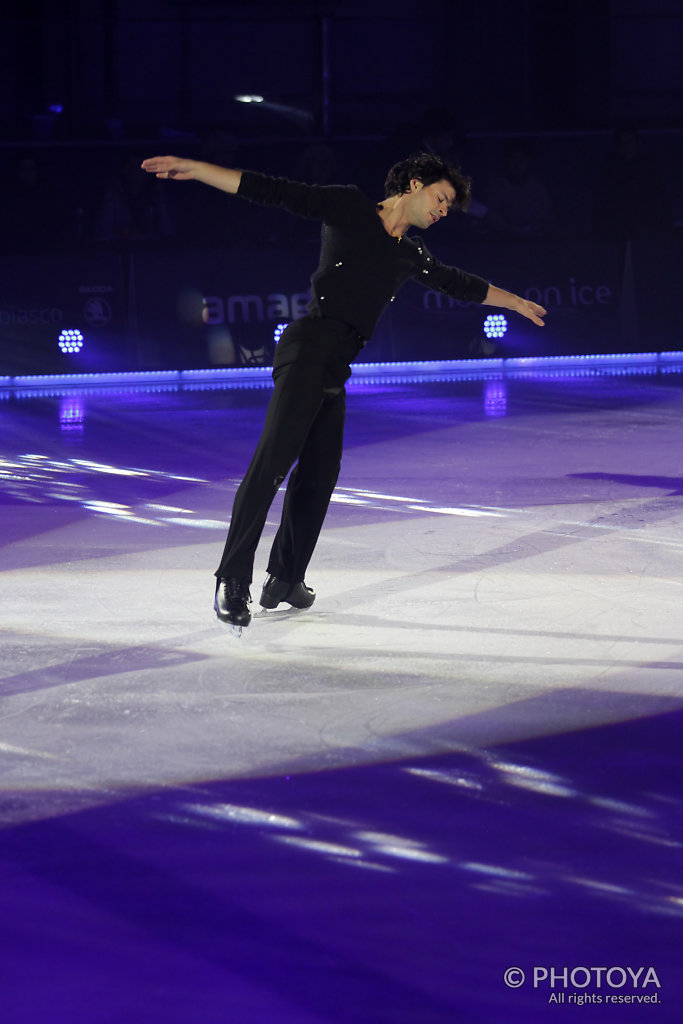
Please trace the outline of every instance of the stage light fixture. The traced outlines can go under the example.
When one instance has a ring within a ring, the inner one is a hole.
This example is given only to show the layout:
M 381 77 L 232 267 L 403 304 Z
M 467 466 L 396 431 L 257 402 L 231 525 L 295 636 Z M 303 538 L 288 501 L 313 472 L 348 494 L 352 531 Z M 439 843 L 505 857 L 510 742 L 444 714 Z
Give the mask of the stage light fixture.
M 483 325 L 483 330 L 486 337 L 490 339 L 501 338 L 506 334 L 508 326 L 506 317 L 501 314 L 494 314 L 486 316 Z
M 76 329 L 63 329 L 60 333 L 58 340 L 58 345 L 61 351 L 66 354 L 78 353 L 82 349 L 84 342 L 84 338 L 80 330 Z
M 277 345 L 284 330 L 289 326 L 288 323 L 278 323 L 274 330 L 273 338 L 275 345 Z
M 236 94 L 233 98 L 235 102 L 243 104 L 258 105 L 263 111 L 267 111 L 276 116 L 288 120 L 293 121 L 303 127 L 310 129 L 314 121 L 314 116 L 312 111 L 287 104 L 267 99 L 263 96 L 258 94 Z

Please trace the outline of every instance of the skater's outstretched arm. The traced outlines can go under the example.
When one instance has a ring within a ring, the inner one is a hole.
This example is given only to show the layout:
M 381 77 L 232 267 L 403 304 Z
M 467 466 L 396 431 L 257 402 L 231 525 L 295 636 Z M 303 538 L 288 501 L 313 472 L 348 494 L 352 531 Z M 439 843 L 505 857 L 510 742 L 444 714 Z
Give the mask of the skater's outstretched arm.
M 146 172 L 154 174 L 159 178 L 175 178 L 179 180 L 195 180 L 232 194 L 239 194 L 248 200 L 267 206 L 278 206 L 300 216 L 317 219 L 326 218 L 344 223 L 348 218 L 348 209 L 358 191 L 349 186 L 320 186 L 290 181 L 284 178 L 276 178 L 255 172 L 231 169 L 201 161 L 170 156 L 159 156 L 144 160 L 141 166 Z
M 154 174 L 159 178 L 174 178 L 178 180 L 196 180 L 229 193 L 236 194 L 239 187 L 243 171 L 223 167 L 206 162 L 172 156 L 158 156 L 144 160 L 141 166 L 146 172 Z
M 529 319 L 538 326 L 544 326 L 545 322 L 542 318 L 547 314 L 547 310 L 533 302 L 489 284 L 487 295 L 482 304 L 508 309 L 516 312 Z
M 539 326 L 544 326 L 543 318 L 547 312 L 543 307 L 531 301 L 497 287 L 480 277 L 464 271 L 456 267 L 443 264 L 432 256 L 421 238 L 416 238 L 416 252 L 420 256 L 415 261 L 413 279 L 424 287 L 442 292 L 457 299 L 508 309 L 514 311 L 527 318 Z

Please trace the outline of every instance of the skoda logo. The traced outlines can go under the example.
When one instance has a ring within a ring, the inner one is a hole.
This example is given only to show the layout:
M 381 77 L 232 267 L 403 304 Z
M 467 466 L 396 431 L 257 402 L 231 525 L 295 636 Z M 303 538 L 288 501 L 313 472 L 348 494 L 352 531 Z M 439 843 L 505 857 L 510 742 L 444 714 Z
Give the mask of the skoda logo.
M 112 317 L 112 310 L 110 305 L 106 300 L 101 297 L 93 297 L 86 302 L 83 308 L 83 315 L 88 324 L 95 326 L 103 326 L 109 323 Z

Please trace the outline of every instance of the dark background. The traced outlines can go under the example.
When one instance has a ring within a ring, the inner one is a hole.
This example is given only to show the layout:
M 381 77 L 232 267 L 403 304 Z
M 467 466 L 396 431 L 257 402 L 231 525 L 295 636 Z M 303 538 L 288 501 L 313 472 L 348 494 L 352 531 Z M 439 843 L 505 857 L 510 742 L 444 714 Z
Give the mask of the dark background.
M 234 318 L 217 342 L 186 297 L 208 295 L 278 295 L 304 292 L 315 263 L 318 229 L 275 211 L 256 209 L 197 185 L 153 181 L 137 170 L 144 156 L 171 151 L 306 180 L 354 181 L 379 200 L 386 166 L 431 139 L 473 177 L 477 213 L 450 219 L 429 236 L 437 256 L 494 280 L 498 284 L 547 298 L 553 315 L 543 336 L 514 325 L 497 354 L 679 349 L 682 325 L 676 303 L 681 273 L 683 4 L 677 0 L 486 0 L 480 3 L 345 2 L 221 3 L 204 0 L 33 0 L 2 19 L 0 38 L 1 202 L 0 373 L 224 365 L 268 359 L 276 317 Z M 407 285 L 363 358 L 424 358 L 492 354 L 481 345 L 481 310 L 449 310 L 453 317 L 426 315 L 418 338 L 424 292 Z M 547 200 L 547 215 L 529 230 L 509 229 L 494 216 L 506 149 L 515 140 L 528 146 L 529 174 Z M 87 341 L 80 357 L 61 355 L 54 330 L 68 326 L 82 329 Z M 636 150 L 625 160 L 613 156 L 618 130 L 635 132 Z M 577 287 L 588 297 L 603 286 L 603 302 L 576 302 Z M 237 103 L 239 93 L 262 95 L 264 103 Z
M 47 113 L 51 103 L 65 106 L 56 134 L 68 138 L 102 138 L 107 120 L 120 118 L 130 135 L 151 138 L 163 127 L 191 132 L 218 124 L 242 125 L 230 100 L 235 93 L 255 93 L 308 110 L 321 120 L 324 93 L 323 70 L 328 65 L 330 84 L 330 129 L 335 133 L 358 135 L 383 133 L 394 123 L 439 99 L 453 109 L 466 132 L 581 131 L 610 128 L 621 117 L 638 119 L 645 128 L 677 127 L 681 109 L 680 55 L 683 29 L 681 5 L 673 0 L 493 0 L 467 4 L 445 0 L 416 4 L 413 0 L 246 3 L 175 0 L 23 0 L 14 18 L 3 17 L 0 69 L 3 134 L 22 135 L 31 119 Z

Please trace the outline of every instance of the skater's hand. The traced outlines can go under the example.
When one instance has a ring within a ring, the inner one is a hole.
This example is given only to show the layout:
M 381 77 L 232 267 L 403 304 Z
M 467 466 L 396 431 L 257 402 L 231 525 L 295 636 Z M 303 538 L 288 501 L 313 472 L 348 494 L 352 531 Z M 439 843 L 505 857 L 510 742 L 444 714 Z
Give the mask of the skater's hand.
M 523 298 L 518 295 L 504 290 L 490 283 L 483 304 L 512 310 L 529 319 L 538 326 L 545 326 L 543 318 L 547 313 L 546 309 L 534 302 Z
M 229 193 L 234 194 L 238 191 L 242 174 L 241 170 L 231 169 L 205 162 L 171 156 L 158 156 L 144 160 L 141 166 L 146 172 L 155 174 L 157 178 L 184 180 L 195 180 Z
M 172 156 L 158 156 L 144 160 L 141 166 L 144 171 L 154 174 L 159 178 L 174 178 L 180 180 L 189 180 L 195 177 L 196 161 Z
M 542 318 L 547 314 L 547 310 L 538 304 L 534 302 L 520 298 L 519 305 L 516 309 L 521 315 L 529 319 L 538 326 L 545 326 L 545 322 Z

